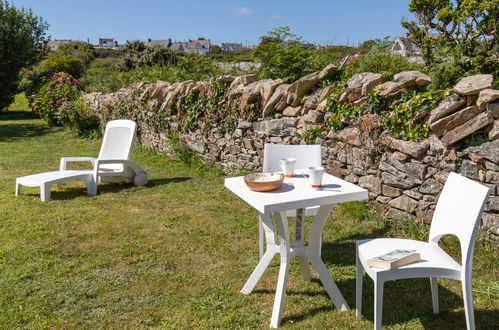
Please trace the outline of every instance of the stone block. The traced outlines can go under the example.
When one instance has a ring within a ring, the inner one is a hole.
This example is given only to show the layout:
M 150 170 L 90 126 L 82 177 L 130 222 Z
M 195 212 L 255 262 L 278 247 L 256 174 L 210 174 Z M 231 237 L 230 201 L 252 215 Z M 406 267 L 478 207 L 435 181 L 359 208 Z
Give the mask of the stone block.
M 489 113 L 482 113 L 477 116 L 463 124 L 445 133 L 441 140 L 443 144 L 447 147 L 455 143 L 472 134 L 493 122 L 493 116 Z
M 376 176 L 370 175 L 368 176 L 364 176 L 359 178 L 358 185 L 376 194 L 381 194 L 381 185 L 382 181 L 381 178 L 380 178 Z
M 493 234 L 497 236 L 499 235 L 499 216 L 494 214 L 490 214 L 484 213 L 484 214 L 482 218 L 482 224 L 483 228 L 487 230 Z
M 359 179 L 360 178 L 356 175 L 352 173 L 351 173 L 345 177 L 344 180 L 355 184 L 358 183 Z
M 486 212 L 499 212 L 499 196 L 489 196 L 489 197 L 484 210 Z
M 436 195 L 439 194 L 443 187 L 443 184 L 440 183 L 434 179 L 430 178 L 426 180 L 425 180 L 421 186 L 419 188 L 419 192 L 426 194 Z
M 485 181 L 491 183 L 493 183 L 499 185 L 499 172 L 491 171 L 486 171 L 485 176 Z
M 392 165 L 388 163 L 381 161 L 383 162 L 380 162 L 378 167 L 380 171 L 388 172 L 394 175 L 398 178 L 403 179 L 407 177 L 407 175 L 403 172 L 399 170 Z
M 403 88 L 424 87 L 432 83 L 432 79 L 428 76 L 418 71 L 406 71 L 395 74 L 393 78 L 393 81 L 399 84 Z
M 469 76 L 463 78 L 457 83 L 453 89 L 454 92 L 460 95 L 474 95 L 479 94 L 481 90 L 488 89 L 492 88 L 493 78 L 493 74 L 481 74 L 477 75 Z
M 420 142 L 416 142 L 400 140 L 391 138 L 389 146 L 390 148 L 401 152 L 418 159 L 421 159 L 428 149 L 429 147 L 429 143 L 427 139 Z
M 401 195 L 402 194 L 402 190 L 397 188 L 382 184 L 382 193 L 384 196 L 391 197 L 397 197 Z
M 472 105 L 474 106 L 467 107 L 452 114 L 448 116 L 442 118 L 437 121 L 433 122 L 430 126 L 430 128 L 435 135 L 440 136 L 444 135 L 447 132 L 467 122 L 482 112 L 476 105 Z
M 466 100 L 462 98 L 456 94 L 452 94 L 441 101 L 439 105 L 430 112 L 430 116 L 428 120 L 430 124 L 452 113 L 466 105 Z
M 417 201 L 405 195 L 402 195 L 392 200 L 388 203 L 390 206 L 395 208 L 409 213 L 414 213 L 418 206 L 419 205 Z
M 448 177 L 449 173 L 450 172 L 444 171 L 437 171 L 433 176 L 437 181 L 443 184 L 445 183 Z
M 384 215 L 387 218 L 397 220 L 407 221 L 412 220 L 412 217 L 410 213 L 400 210 L 396 208 L 391 207 Z
M 499 119 L 499 102 L 495 102 L 487 104 L 487 111 L 492 114 L 492 115 L 495 119 Z
M 315 110 L 310 110 L 303 118 L 303 120 L 310 123 L 315 124 L 321 123 L 323 120 L 324 115 L 320 112 Z
M 361 138 L 361 133 L 359 128 L 357 127 L 348 127 L 336 133 L 335 138 L 346 142 L 349 144 L 357 146 L 362 146 L 363 144 Z
M 499 140 L 494 140 L 496 141 L 487 142 L 480 145 L 479 146 L 469 147 L 465 150 L 469 153 L 474 153 L 496 164 L 499 164 Z
M 390 202 L 392 199 L 392 198 L 384 196 L 377 196 L 376 199 L 376 201 L 382 204 L 386 204 Z
M 386 172 L 382 172 L 381 174 L 382 180 L 383 183 L 390 186 L 403 189 L 409 189 L 415 186 L 415 184 L 412 180 L 405 178 L 407 179 L 401 179 L 394 175 L 390 173 Z
M 477 164 L 473 163 L 472 161 L 464 159 L 462 163 L 460 169 L 460 173 L 464 176 L 474 180 L 479 180 L 478 169 Z
M 404 189 L 403 194 L 406 195 L 411 198 L 417 200 L 419 200 L 423 198 L 423 194 L 422 194 L 418 192 L 413 190 L 405 190 Z
M 295 107 L 288 106 L 283 112 L 282 115 L 292 117 L 297 117 L 301 115 L 302 108 L 301 106 Z
M 495 120 L 491 129 L 489 132 L 488 137 L 490 141 L 493 141 L 499 139 L 499 120 Z
M 405 172 L 409 178 L 413 179 L 413 180 L 422 182 L 422 180 L 424 180 L 427 167 L 428 166 L 418 162 L 411 162 L 405 164 Z
M 493 102 L 498 99 L 499 99 L 499 90 L 489 89 L 485 89 L 481 91 L 480 92 L 479 96 L 476 101 L 477 107 L 478 105 L 481 110 L 486 110 L 487 106 L 487 104 Z

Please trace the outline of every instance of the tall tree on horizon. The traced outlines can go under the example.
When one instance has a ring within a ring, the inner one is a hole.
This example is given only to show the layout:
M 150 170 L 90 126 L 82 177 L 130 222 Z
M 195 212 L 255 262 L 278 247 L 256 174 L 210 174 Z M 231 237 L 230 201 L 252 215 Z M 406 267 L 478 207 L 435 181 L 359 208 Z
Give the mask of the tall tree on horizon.
M 30 9 L 23 8 L 18 9 L 6 1 L 0 0 L 0 111 L 10 105 L 16 92 L 19 76 L 21 69 L 28 67 L 39 62 L 46 51 L 46 43 L 47 41 L 46 32 L 48 25 L 43 18 L 35 16 Z

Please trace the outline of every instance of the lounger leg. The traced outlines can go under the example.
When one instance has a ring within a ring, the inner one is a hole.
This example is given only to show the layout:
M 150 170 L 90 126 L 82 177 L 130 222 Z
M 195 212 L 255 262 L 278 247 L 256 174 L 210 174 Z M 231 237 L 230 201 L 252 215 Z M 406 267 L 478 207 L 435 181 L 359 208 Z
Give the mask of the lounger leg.
M 375 279 L 374 282 L 374 329 L 377 330 L 381 330 L 382 319 L 383 299 L 383 292 L 384 282 L 379 279 Z
M 87 194 L 93 196 L 95 196 L 97 193 L 97 186 L 95 181 L 93 175 L 89 175 L 86 179 L 87 190 Z
M 465 276 L 464 280 L 462 282 L 462 287 L 464 304 L 465 312 L 467 327 L 468 330 L 474 330 L 475 328 L 474 313 L 473 306 L 472 289 L 471 276 Z
M 438 289 L 438 285 L 437 278 L 431 276 L 430 281 L 432 298 L 433 310 L 434 314 L 438 314 L 439 312 L 439 306 Z
M 41 201 L 49 201 L 50 199 L 50 192 L 51 184 L 47 183 L 45 183 L 40 185 L 40 195 Z
M 357 246 L 356 257 L 356 319 L 360 321 L 362 309 L 362 300 L 363 270 L 362 265 L 359 258 L 358 252 L 358 248 Z
M 21 187 L 19 186 L 21 186 L 16 179 L 16 184 L 15 195 L 17 196 L 19 195 L 21 191 Z

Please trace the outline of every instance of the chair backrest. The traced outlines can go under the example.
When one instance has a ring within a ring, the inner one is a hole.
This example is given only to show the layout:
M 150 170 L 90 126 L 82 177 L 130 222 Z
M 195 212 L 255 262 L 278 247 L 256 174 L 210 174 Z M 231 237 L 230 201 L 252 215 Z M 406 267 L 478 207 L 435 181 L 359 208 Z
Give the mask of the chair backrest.
M 137 126 L 135 122 L 130 120 L 114 120 L 107 123 L 98 159 L 123 159 L 128 160 L 130 157 Z
M 429 241 L 437 243 L 442 236 L 449 234 L 457 236 L 461 245 L 462 267 L 471 271 L 471 263 L 473 254 L 475 238 L 478 227 L 489 192 L 489 188 L 472 180 L 451 172 L 444 186 L 439 198 L 433 217 L 429 235 Z
M 271 144 L 265 144 L 264 148 L 263 169 L 264 172 L 274 172 L 281 171 L 279 160 L 283 158 L 291 157 L 296 159 L 295 169 L 304 169 L 313 166 L 321 166 L 321 145 L 293 145 Z

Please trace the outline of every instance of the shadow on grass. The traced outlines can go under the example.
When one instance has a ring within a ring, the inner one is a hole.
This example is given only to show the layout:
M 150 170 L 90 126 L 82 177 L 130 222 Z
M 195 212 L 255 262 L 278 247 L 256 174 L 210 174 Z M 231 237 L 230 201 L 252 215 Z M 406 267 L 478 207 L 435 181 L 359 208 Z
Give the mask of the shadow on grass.
M 86 187 L 82 187 L 64 188 L 61 190 L 55 190 L 53 185 L 51 193 L 51 200 L 68 200 L 73 199 L 79 197 L 83 195 L 87 195 L 87 191 Z M 104 184 L 99 184 L 97 190 L 98 190 L 97 197 L 101 194 L 110 193 L 118 193 L 122 191 L 130 189 L 136 186 L 132 183 L 126 183 L 122 184 L 118 183 L 106 183 Z M 150 180 L 144 187 L 150 188 L 155 186 L 159 186 L 168 184 L 173 183 L 182 182 L 193 179 L 189 177 L 172 177 L 174 178 L 156 179 Z M 25 195 L 32 196 L 39 196 L 39 193 L 32 192 L 30 193 L 25 193 Z
M 155 179 L 149 180 L 147 184 L 144 186 L 148 187 L 152 187 L 164 185 L 172 183 L 184 182 L 185 181 L 192 180 L 192 178 L 190 177 L 172 177 L 174 178 Z
M 356 241 L 364 239 L 373 238 L 385 237 L 389 229 L 386 225 L 385 227 L 376 230 L 367 234 L 360 234 L 362 233 L 355 234 L 341 240 L 323 242 L 321 255 L 322 259 L 326 265 L 333 265 L 350 266 L 355 265 L 356 251 Z
M 17 120 L 25 120 L 38 119 L 38 117 L 31 111 L 8 111 L 0 113 L 0 121 L 4 121 L 10 120 L 8 121 Z
M 9 142 L 18 139 L 26 139 L 43 135 L 48 133 L 51 129 L 46 125 L 41 123 L 39 124 L 27 123 L 29 124 L 5 124 L 1 125 L 0 136 L 0 141 L 5 141 Z M 23 120 L 27 120 L 36 119 L 36 116 L 32 112 L 26 111 L 13 111 L 0 114 L 0 122 L 6 120 L 4 121 Z

